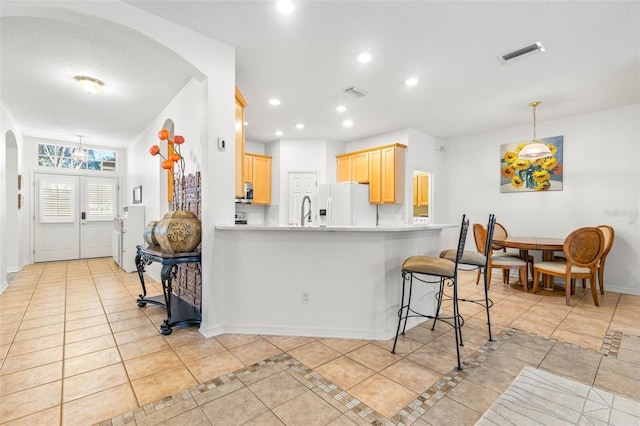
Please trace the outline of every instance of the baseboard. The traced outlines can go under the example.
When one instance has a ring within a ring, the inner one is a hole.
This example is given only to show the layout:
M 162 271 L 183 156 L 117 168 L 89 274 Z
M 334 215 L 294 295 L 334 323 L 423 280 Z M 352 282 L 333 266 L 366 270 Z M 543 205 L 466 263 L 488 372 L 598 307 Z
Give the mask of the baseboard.
M 320 338 L 343 338 L 373 340 L 388 340 L 395 337 L 395 332 L 389 332 L 373 333 L 361 330 L 349 329 L 335 329 L 304 327 L 260 326 L 235 326 L 227 327 L 220 325 L 217 325 L 205 328 L 201 326 L 199 332 L 206 337 L 213 337 L 224 334 L 264 335 L 287 336 L 300 336 Z

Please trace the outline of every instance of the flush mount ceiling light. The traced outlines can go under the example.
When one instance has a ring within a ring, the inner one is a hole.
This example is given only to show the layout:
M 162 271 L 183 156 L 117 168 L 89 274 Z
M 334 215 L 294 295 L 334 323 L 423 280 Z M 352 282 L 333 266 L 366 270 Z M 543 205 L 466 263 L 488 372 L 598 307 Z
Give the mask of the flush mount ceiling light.
M 343 126 L 346 127 L 352 127 L 354 123 L 352 120 L 346 120 L 344 121 L 343 122 Z
M 364 51 L 357 55 L 357 60 L 362 63 L 367 63 L 371 61 L 372 59 L 372 55 L 370 52 Z
M 277 106 L 281 104 L 281 102 L 280 100 L 276 98 L 273 98 L 268 101 L 270 105 L 275 106 Z
M 276 7 L 279 12 L 283 14 L 291 14 L 294 8 L 294 3 L 290 0 L 278 0 L 276 3 Z
M 529 104 L 533 109 L 533 139 L 531 143 L 522 148 L 518 154 L 518 158 L 527 160 L 544 158 L 552 156 L 552 154 L 548 146 L 544 144 L 539 140 L 536 139 L 536 109 L 542 102 L 536 101 Z
M 79 147 L 74 150 L 71 155 L 72 158 L 76 161 L 81 163 L 82 162 L 86 160 L 88 155 L 85 149 L 83 149 L 82 144 L 82 136 L 78 134 L 79 140 Z
M 80 85 L 81 89 L 88 93 L 92 94 L 98 92 L 105 83 L 100 80 L 92 77 L 84 76 L 75 76 L 74 78 L 78 83 Z
M 283 135 L 283 132 L 280 130 L 278 130 L 274 132 L 276 134 L 274 135 L 281 136 Z
M 532 54 L 545 52 L 545 49 L 541 42 L 536 42 L 536 43 L 506 54 L 497 57 L 501 63 L 506 64 L 510 61 L 520 58 L 524 56 L 528 56 Z

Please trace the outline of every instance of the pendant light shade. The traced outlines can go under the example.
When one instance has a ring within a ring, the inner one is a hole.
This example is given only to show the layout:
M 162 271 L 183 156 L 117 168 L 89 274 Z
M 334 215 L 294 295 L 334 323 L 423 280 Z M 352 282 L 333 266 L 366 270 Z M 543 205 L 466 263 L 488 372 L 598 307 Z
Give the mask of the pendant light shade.
M 523 147 L 518 154 L 518 158 L 527 160 L 544 158 L 552 156 L 552 154 L 548 146 L 544 144 L 539 140 L 536 139 L 536 107 L 540 105 L 541 102 L 537 101 L 538 102 L 532 102 L 528 105 L 533 108 L 533 138 L 532 142 Z
M 81 163 L 87 159 L 87 153 L 85 149 L 83 149 L 82 144 L 82 136 L 78 135 L 80 141 L 79 143 L 79 147 L 74 150 L 71 155 L 72 158 L 76 161 Z

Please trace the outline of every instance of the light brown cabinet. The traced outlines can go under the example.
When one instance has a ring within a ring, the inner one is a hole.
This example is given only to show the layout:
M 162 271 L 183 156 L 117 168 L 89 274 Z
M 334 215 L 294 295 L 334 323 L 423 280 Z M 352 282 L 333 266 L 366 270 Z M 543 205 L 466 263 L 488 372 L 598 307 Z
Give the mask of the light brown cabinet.
M 358 152 L 342 154 L 337 156 L 337 182 L 352 181 L 360 183 L 369 183 L 369 151 L 358 151 Z
M 236 86 L 235 91 L 235 198 L 244 198 L 244 160 L 245 148 L 244 109 L 248 104 L 246 100 L 238 88 Z
M 249 153 L 245 153 L 243 163 L 245 171 L 244 174 L 244 182 L 252 183 L 253 187 L 253 200 L 252 204 L 257 205 L 271 205 L 272 169 L 272 157 L 270 156 Z
M 399 144 L 393 144 L 380 147 L 337 155 L 337 181 L 355 181 L 361 183 L 368 183 L 370 188 L 370 204 L 385 204 L 402 203 L 404 199 L 405 145 Z
M 418 206 L 427 207 L 429 204 L 429 174 L 420 174 L 418 175 L 414 175 L 413 182 L 413 205 Z

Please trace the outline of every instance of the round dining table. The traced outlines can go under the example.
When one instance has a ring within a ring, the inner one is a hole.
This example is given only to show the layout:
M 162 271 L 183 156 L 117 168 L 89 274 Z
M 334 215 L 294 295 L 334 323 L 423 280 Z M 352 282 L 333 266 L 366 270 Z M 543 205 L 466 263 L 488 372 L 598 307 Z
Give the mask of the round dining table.
M 529 237 L 509 236 L 503 239 L 492 239 L 495 244 L 505 248 L 513 248 L 519 250 L 519 257 L 526 261 L 528 257 L 528 250 L 537 250 L 542 251 L 542 261 L 550 261 L 554 259 L 554 252 L 559 251 L 563 251 L 564 239 L 559 238 L 537 237 Z M 543 275 L 543 285 L 542 290 L 549 291 L 554 291 L 553 277 Z M 526 292 L 529 288 L 523 283 L 523 288 Z M 533 276 L 533 271 L 530 271 L 532 278 Z

